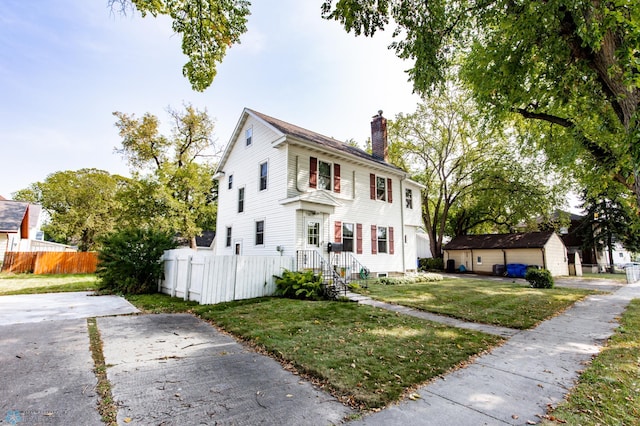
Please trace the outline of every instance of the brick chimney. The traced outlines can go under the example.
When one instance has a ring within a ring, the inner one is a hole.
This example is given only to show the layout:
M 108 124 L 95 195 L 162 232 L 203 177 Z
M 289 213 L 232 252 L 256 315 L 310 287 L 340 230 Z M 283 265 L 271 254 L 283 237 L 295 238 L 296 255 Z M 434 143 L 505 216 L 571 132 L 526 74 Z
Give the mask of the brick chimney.
M 383 111 L 379 110 L 377 115 L 373 116 L 373 120 L 371 122 L 371 132 L 372 154 L 375 158 L 388 162 L 388 154 L 387 131 L 387 120 L 382 115 Z

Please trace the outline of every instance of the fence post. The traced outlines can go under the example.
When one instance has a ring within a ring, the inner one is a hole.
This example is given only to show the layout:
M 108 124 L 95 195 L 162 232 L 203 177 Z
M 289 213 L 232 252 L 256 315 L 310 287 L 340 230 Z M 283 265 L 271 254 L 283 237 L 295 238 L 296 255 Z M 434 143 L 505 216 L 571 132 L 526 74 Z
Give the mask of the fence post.
M 193 255 L 189 255 L 188 257 L 187 255 L 187 273 L 185 287 L 184 295 L 183 299 L 186 301 L 190 300 L 189 299 L 189 293 L 191 286 L 192 271 L 193 265 L 192 266 Z
M 178 265 L 179 267 L 178 254 L 174 253 L 176 257 L 175 256 L 175 261 L 172 284 L 170 290 L 170 296 L 172 297 L 176 297 L 176 291 L 178 279 Z

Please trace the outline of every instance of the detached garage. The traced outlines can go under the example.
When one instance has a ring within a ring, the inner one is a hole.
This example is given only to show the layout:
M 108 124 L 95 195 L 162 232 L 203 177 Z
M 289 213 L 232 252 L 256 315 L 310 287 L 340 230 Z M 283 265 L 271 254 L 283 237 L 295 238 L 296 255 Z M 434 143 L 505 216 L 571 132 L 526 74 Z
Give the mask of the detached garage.
M 484 274 L 492 274 L 506 271 L 508 265 L 516 264 L 535 265 L 548 269 L 553 276 L 569 275 L 567 252 L 566 248 L 560 237 L 553 231 L 510 234 L 493 234 L 460 236 L 455 238 L 444 247 L 444 260 L 446 265 L 452 265 L 457 271 L 462 265 L 466 271 Z

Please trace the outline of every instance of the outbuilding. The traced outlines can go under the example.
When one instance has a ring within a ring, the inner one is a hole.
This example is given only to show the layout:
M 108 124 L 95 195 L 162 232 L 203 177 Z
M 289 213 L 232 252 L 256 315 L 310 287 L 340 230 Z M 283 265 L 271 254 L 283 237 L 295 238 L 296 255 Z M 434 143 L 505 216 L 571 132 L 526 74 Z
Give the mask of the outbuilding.
M 484 274 L 502 275 L 507 272 L 508 266 L 517 264 L 542 267 L 549 270 L 553 276 L 569 275 L 567 251 L 563 241 L 553 230 L 549 231 L 507 234 L 490 234 L 457 236 L 444 247 L 444 256 L 445 264 L 453 269 L 460 270 L 460 265 L 466 271 Z

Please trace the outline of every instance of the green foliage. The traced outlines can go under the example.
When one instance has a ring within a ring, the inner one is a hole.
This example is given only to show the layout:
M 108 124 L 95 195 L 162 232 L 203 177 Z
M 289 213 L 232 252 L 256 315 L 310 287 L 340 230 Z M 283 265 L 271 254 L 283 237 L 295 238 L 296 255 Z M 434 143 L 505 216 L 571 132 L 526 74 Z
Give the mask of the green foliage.
M 419 269 L 423 271 L 444 271 L 444 262 L 443 258 L 437 258 L 421 258 L 419 261 Z
M 640 103 L 640 62 L 636 59 L 640 46 L 640 2 L 576 0 L 514 2 L 510 0 L 471 2 L 463 0 L 376 2 L 368 0 L 325 0 L 321 11 L 325 18 L 339 21 L 348 31 L 369 36 L 390 25 L 395 25 L 393 47 L 398 57 L 411 60 L 412 66 L 408 72 L 417 93 L 430 94 L 447 80 L 451 71 L 460 74 L 494 125 L 500 126 L 506 121 L 519 122 L 522 134 L 517 136 L 520 142 L 545 152 L 545 160 L 568 169 L 583 183 L 602 186 L 616 182 L 624 184 L 624 194 L 633 194 L 635 184 L 636 205 L 640 200 L 640 185 L 636 181 L 640 168 L 640 124 L 638 111 Z
M 191 247 L 195 249 L 195 238 L 203 229 L 215 230 L 218 182 L 212 179 L 215 167 L 209 158 L 217 156 L 220 150 L 210 139 L 215 124 L 205 111 L 200 111 L 187 104 L 184 111 L 168 110 L 173 124 L 170 137 L 160 134 L 160 123 L 157 117 L 148 113 L 141 118 L 119 112 L 113 112 L 118 119 L 116 125 L 122 138 L 122 148 L 118 150 L 127 160 L 133 173 L 138 179 L 122 192 L 123 204 L 127 212 L 124 217 L 129 219 L 128 226 L 143 226 L 153 223 L 154 228 L 175 232 L 191 242 Z
M 322 279 L 320 275 L 315 275 L 312 270 L 300 272 L 296 271 L 284 270 L 281 276 L 275 276 L 276 280 L 276 295 L 292 299 L 321 300 L 324 298 L 323 293 Z
M 221 62 L 225 55 L 228 47 L 240 42 L 240 36 L 247 31 L 246 25 L 250 2 L 245 0 L 114 0 L 108 0 L 112 10 L 119 8 L 123 14 L 133 5 L 143 16 L 149 14 L 155 17 L 159 15 L 167 15 L 172 21 L 172 28 L 174 32 L 182 36 L 182 51 L 190 59 L 183 67 L 183 75 L 188 78 L 194 90 L 203 91 L 210 86 L 216 74 L 216 65 Z
M 468 93 L 460 87 L 451 85 L 420 104 L 414 113 L 397 115 L 389 129 L 389 137 L 403 153 L 402 157 L 414 179 L 427 187 L 422 192 L 423 220 L 425 229 L 429 236 L 431 253 L 435 257 L 441 257 L 444 236 L 465 235 L 474 232 L 508 232 L 528 217 L 554 209 L 563 201 L 568 185 L 536 158 L 528 159 L 523 156 L 508 135 L 489 126 Z
M 421 273 L 414 275 L 410 275 L 403 277 L 383 277 L 378 280 L 379 283 L 385 285 L 404 285 L 420 283 L 429 282 L 435 282 L 443 280 L 443 276 L 439 274 L 433 273 Z
M 530 283 L 532 288 L 545 289 L 553 288 L 554 284 L 553 278 L 549 270 L 545 269 L 528 268 L 525 274 L 525 280 Z
M 104 238 L 101 249 L 98 253 L 98 263 L 97 274 L 100 279 L 100 288 L 111 292 L 129 294 L 153 293 L 157 291 L 157 285 L 163 270 L 163 264 L 160 260 L 165 250 L 174 249 L 176 245 L 172 235 L 167 233 L 153 230 L 133 229 L 126 229 L 112 234 Z
M 121 206 L 116 195 L 122 186 L 126 185 L 127 179 L 116 175 L 111 175 L 105 171 L 94 169 L 82 169 L 75 171 L 64 171 L 52 173 L 42 182 L 35 183 L 15 194 L 14 198 L 40 204 L 49 216 L 49 221 L 42 226 L 48 240 L 71 245 L 77 245 L 81 251 L 90 251 L 98 248 L 98 240 L 115 229 Z

